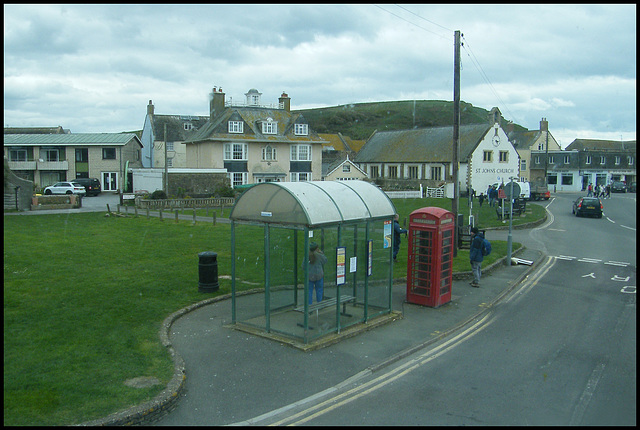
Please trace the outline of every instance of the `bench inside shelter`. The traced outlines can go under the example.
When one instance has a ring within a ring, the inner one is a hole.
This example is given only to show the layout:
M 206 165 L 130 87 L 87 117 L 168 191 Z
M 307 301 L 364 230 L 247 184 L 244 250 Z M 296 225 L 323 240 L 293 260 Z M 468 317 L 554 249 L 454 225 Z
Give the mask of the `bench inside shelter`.
M 352 316 L 346 313 L 346 305 L 350 302 L 355 301 L 355 297 L 350 295 L 342 295 L 338 298 L 334 297 L 325 297 L 322 301 L 314 303 L 308 306 L 308 312 L 316 311 L 316 324 L 318 324 L 318 317 L 319 310 L 323 309 L 340 304 L 343 306 L 341 314 L 345 316 Z M 305 306 L 302 305 L 293 309 L 298 312 L 304 313 Z M 297 325 L 302 326 L 302 323 Z

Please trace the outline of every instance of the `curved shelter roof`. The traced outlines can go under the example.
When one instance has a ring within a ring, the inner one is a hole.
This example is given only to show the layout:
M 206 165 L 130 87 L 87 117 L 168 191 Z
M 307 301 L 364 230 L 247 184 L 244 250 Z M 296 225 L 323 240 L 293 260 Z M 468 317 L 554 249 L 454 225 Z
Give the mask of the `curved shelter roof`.
M 252 187 L 243 193 L 234 206 L 228 218 L 239 221 L 317 226 L 352 221 L 393 217 L 395 213 L 395 207 L 386 194 L 376 186 L 364 181 L 354 180 L 348 181 L 273 182 L 261 183 Z

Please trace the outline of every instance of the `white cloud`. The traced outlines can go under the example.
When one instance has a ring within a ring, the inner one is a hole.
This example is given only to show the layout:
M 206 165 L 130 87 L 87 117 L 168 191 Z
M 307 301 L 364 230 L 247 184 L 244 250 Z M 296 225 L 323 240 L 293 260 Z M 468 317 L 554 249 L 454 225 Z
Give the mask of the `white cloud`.
M 293 109 L 372 101 L 424 99 L 453 100 L 453 30 L 463 32 L 461 99 L 486 109 L 497 105 L 507 118 L 534 130 L 542 117 L 548 118 L 552 132 L 585 137 L 585 133 L 635 135 L 636 99 L 636 5 L 381 5 L 146 5 L 4 5 L 5 124 L 27 126 L 61 125 L 75 132 L 104 132 L 141 129 L 149 99 L 153 100 L 158 113 L 207 115 L 209 93 L 214 85 L 223 87 L 227 96 L 240 101 L 249 88 L 258 88 L 266 103 L 275 103 L 283 90 L 291 96 Z

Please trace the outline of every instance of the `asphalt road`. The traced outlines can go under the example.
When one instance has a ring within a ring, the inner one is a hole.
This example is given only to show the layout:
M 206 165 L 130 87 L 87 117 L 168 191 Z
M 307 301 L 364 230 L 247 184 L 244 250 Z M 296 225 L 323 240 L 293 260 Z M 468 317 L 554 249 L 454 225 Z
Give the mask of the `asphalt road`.
M 605 202 L 605 216 L 601 219 L 577 218 L 571 215 L 571 201 L 578 195 L 563 195 L 547 203 L 553 214 L 549 222 L 539 228 L 514 232 L 514 240 L 530 246 L 539 245 L 548 255 L 546 262 L 522 284 L 495 307 L 487 318 L 468 330 L 403 360 L 382 373 L 346 386 L 318 405 L 291 411 L 290 417 L 279 424 L 319 425 L 636 425 L 636 204 L 634 195 L 615 195 Z

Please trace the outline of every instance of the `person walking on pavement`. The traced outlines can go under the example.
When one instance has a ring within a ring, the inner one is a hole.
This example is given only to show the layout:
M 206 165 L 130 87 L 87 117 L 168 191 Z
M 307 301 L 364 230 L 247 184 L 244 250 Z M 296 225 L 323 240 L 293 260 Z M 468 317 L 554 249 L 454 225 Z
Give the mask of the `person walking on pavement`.
M 315 288 L 316 294 L 316 301 L 319 302 L 323 300 L 323 278 L 324 276 L 323 267 L 327 262 L 327 258 L 322 251 L 318 248 L 318 244 L 311 241 L 309 251 L 309 263 L 308 267 L 309 281 L 309 294 L 308 301 L 311 306 L 313 299 L 313 291 Z
M 481 268 L 481 264 L 484 258 L 482 250 L 483 247 L 484 237 L 483 233 L 480 233 L 478 227 L 472 227 L 471 232 L 472 240 L 470 248 L 470 262 L 472 270 L 473 279 L 470 285 L 477 288 L 480 286 Z
M 407 234 L 408 230 L 401 228 L 399 222 L 399 215 L 395 213 L 394 222 L 394 227 L 393 250 L 393 261 L 397 263 L 397 255 L 399 251 L 401 242 L 400 234 Z

